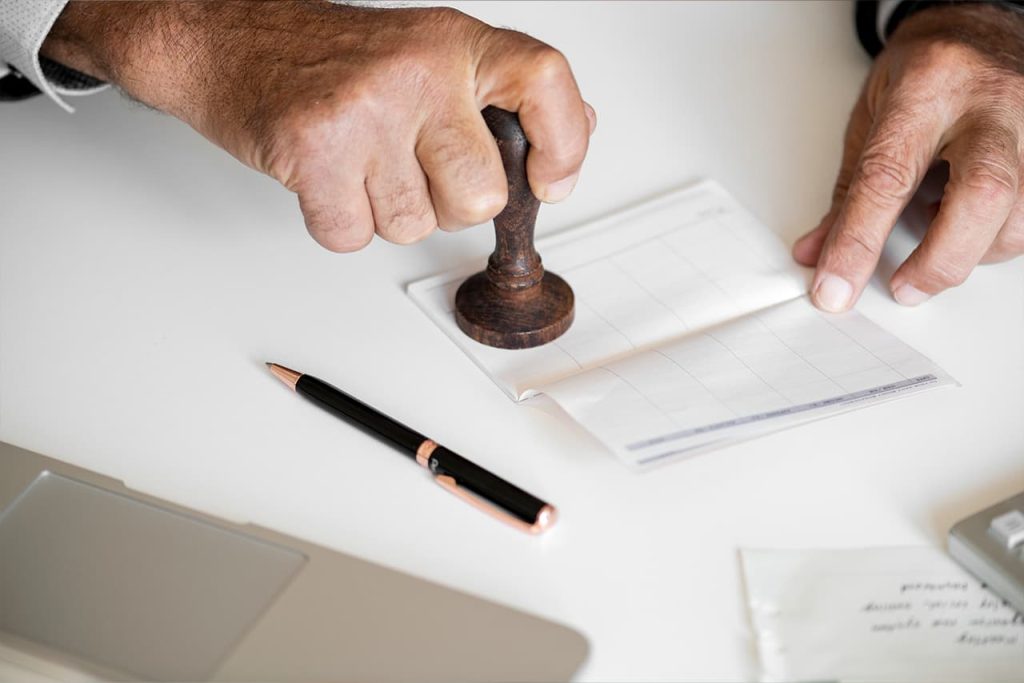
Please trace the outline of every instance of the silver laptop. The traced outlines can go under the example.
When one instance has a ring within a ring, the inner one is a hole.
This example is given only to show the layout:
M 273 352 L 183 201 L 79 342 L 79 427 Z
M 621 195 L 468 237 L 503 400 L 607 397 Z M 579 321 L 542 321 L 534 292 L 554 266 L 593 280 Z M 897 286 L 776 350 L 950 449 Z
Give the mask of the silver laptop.
M 0 444 L 0 681 L 32 682 L 110 680 L 192 681 L 568 681 L 588 654 L 586 639 L 570 628 L 261 528 L 231 524 L 127 489 L 120 482 L 5 444 Z

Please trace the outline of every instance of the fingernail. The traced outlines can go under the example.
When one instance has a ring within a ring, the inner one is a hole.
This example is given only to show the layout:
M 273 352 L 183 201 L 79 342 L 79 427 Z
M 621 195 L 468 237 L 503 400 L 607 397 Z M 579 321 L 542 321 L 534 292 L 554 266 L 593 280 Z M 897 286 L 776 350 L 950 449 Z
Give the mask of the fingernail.
M 592 135 L 596 129 L 597 121 L 596 112 L 593 108 L 589 103 L 584 102 L 585 112 L 587 117 L 590 130 L 590 134 Z
M 543 197 L 541 197 L 542 201 L 549 203 L 555 203 L 563 200 L 572 192 L 579 178 L 579 171 L 574 174 L 548 185 Z
M 829 312 L 842 312 L 848 308 L 853 292 L 852 285 L 844 279 L 832 274 L 823 274 L 812 294 L 815 304 L 820 308 Z
M 931 295 L 925 293 L 908 283 L 900 286 L 894 291 L 893 296 L 898 303 L 905 306 L 916 306 L 930 299 Z

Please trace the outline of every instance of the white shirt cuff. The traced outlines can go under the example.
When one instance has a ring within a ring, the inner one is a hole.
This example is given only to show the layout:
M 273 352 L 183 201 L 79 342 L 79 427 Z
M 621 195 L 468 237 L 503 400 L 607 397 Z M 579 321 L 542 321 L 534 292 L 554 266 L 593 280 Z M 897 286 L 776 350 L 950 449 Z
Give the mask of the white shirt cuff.
M 65 88 L 48 80 L 44 74 L 39 59 L 39 51 L 46 37 L 69 0 L 0 0 L 0 75 L 7 70 L 7 64 L 12 67 L 65 110 L 73 113 L 73 108 L 66 103 L 60 95 L 85 94 L 97 91 L 105 86 L 81 89 Z

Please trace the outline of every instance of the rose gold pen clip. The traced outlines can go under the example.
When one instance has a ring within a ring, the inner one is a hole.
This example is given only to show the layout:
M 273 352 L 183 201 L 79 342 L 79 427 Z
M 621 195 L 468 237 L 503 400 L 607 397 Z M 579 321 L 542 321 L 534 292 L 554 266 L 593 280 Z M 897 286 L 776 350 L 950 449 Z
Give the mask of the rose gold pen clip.
M 434 479 L 442 488 L 479 510 L 517 529 L 532 534 L 539 534 L 552 526 L 557 518 L 557 511 L 552 505 L 545 505 L 540 509 L 534 522 L 530 523 L 519 518 L 478 496 L 463 487 L 459 486 L 455 478 L 447 474 L 435 474 Z M 425 468 L 429 469 L 430 456 L 439 445 L 432 440 L 426 439 L 418 448 L 415 456 L 416 462 Z

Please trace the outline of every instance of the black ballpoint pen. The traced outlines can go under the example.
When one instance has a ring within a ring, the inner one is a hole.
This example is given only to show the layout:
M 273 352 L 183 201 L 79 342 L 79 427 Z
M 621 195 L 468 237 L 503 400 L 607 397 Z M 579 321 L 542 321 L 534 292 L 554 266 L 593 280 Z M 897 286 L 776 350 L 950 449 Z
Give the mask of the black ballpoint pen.
M 267 362 L 267 366 L 282 382 L 326 410 L 388 442 L 414 458 L 418 464 L 429 469 L 439 485 L 472 505 L 513 526 L 527 532 L 537 534 L 554 525 L 557 513 L 554 507 L 504 480 L 432 440 L 389 417 L 340 390 L 312 376 L 295 371 L 275 363 Z

